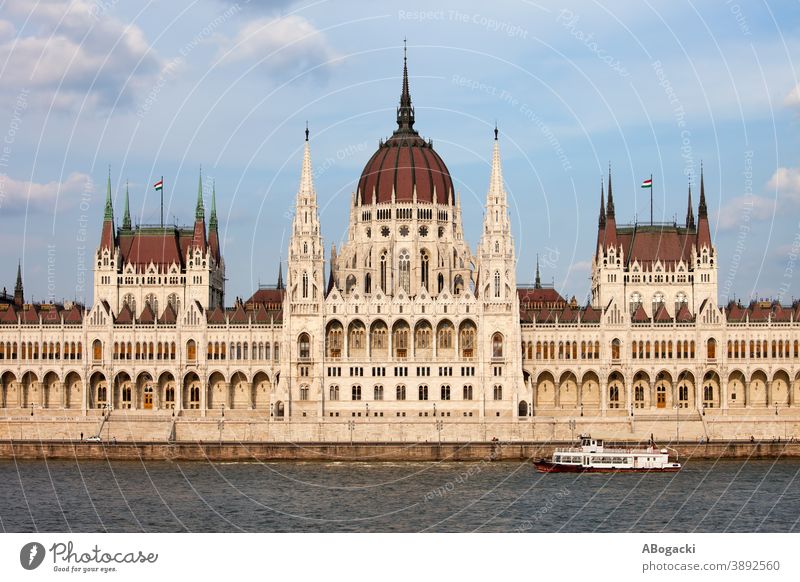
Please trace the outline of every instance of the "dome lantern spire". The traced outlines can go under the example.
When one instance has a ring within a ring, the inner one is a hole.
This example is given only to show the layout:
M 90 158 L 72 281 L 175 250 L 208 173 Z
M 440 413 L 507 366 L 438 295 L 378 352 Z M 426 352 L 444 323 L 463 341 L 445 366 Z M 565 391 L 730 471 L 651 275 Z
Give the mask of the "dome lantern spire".
M 404 60 L 402 88 L 400 104 L 397 110 L 397 121 L 398 127 L 394 134 L 410 134 L 417 135 L 417 131 L 413 129 L 414 121 L 414 110 L 411 101 L 408 78 L 407 55 L 407 48 L 406 39 L 404 39 Z

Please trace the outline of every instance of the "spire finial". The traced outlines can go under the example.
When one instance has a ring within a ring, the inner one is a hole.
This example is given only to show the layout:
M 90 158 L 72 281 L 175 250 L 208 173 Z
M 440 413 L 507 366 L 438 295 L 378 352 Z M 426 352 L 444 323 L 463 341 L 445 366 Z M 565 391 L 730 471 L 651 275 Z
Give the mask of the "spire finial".
M 499 133 L 497 121 L 495 121 L 495 126 L 494 130 L 495 140 L 497 141 L 498 139 L 498 135 Z
M 276 288 L 280 290 L 284 288 L 283 280 L 282 275 L 282 263 L 283 262 L 279 261 L 279 267 L 278 278 Z
M 598 223 L 600 227 L 605 227 L 606 220 L 605 207 L 604 188 L 603 179 L 601 175 L 601 197 L 600 204 L 599 221 Z
M 707 209 L 705 196 L 704 185 L 704 180 L 703 163 L 701 159 L 701 165 L 700 188 L 700 198 L 698 214 L 698 218 L 707 218 Z
M 407 45 L 405 37 L 404 39 L 404 57 L 402 90 L 400 101 L 400 105 L 397 110 L 397 120 L 398 128 L 394 133 L 410 133 L 415 135 L 418 133 L 413 129 L 414 121 L 414 111 L 411 102 L 408 77 L 407 56 Z
M 110 164 L 108 168 L 107 187 L 107 192 L 105 206 L 104 220 L 113 221 L 113 209 L 111 195 L 111 168 Z
M 20 306 L 24 305 L 24 295 L 22 279 L 21 270 L 21 260 L 18 260 L 18 267 L 17 276 L 14 295 L 14 301 L 15 305 Z
M 202 173 L 202 166 L 200 166 L 198 182 L 198 189 L 196 211 L 196 220 L 204 220 L 203 192 Z
M 131 229 L 131 220 L 129 208 L 129 185 L 126 179 L 125 203 L 123 220 L 122 229 Z
M 212 190 L 211 213 L 209 223 L 209 227 L 213 230 L 217 230 L 218 226 L 217 218 L 216 205 L 215 180 L 212 180 Z
M 309 140 L 309 132 L 308 121 L 306 121 L 305 136 L 305 141 L 308 142 Z
M 615 212 L 613 198 L 612 188 L 611 165 L 609 160 L 608 181 L 608 200 L 606 212 L 606 215 L 611 218 L 615 218 Z
M 688 189 L 688 204 L 686 222 L 686 228 L 689 230 L 693 230 L 695 227 L 695 222 L 692 204 L 691 180 L 690 178 Z
M 537 252 L 536 259 L 536 270 L 534 287 L 537 289 L 541 289 L 541 284 L 539 266 L 539 255 Z

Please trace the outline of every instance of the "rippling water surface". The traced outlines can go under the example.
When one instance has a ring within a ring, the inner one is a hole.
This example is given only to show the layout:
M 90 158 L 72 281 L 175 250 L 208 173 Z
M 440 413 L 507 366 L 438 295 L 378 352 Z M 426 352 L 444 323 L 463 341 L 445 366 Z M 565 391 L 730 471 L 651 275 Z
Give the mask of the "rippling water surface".
M 63 461 L 4 461 L 0 461 L 0 525 L 5 532 L 52 531 L 98 532 L 335 531 L 492 531 L 573 532 L 612 531 L 787 532 L 800 530 L 800 461 L 691 461 L 677 474 L 538 474 L 530 463 L 323 463 L 301 462 L 240 463 Z

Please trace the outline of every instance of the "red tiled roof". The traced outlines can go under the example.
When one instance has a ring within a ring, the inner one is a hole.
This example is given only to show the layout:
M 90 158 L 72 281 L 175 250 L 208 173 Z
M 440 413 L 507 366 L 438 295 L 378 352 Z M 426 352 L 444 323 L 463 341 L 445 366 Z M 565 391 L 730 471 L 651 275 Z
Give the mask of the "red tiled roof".
M 0 325 L 17 325 L 20 320 L 24 324 L 39 324 L 40 320 L 45 325 L 60 325 L 63 321 L 67 324 L 80 324 L 83 320 L 83 307 L 72 303 L 69 308 L 65 308 L 63 304 L 26 304 L 21 307 L 10 304 L 0 304 Z
M 123 264 L 132 264 L 136 266 L 145 266 L 152 263 L 158 266 L 167 266 L 175 264 L 180 268 L 185 268 L 184 259 L 193 236 L 193 231 L 174 227 L 145 227 L 130 231 L 120 231 L 119 238 L 120 251 L 122 256 Z
M 682 303 L 680 308 L 677 313 L 675 318 L 677 322 L 689 322 L 694 321 L 694 316 L 689 312 L 687 303 Z
M 637 307 L 631 318 L 633 322 L 638 323 L 642 323 L 650 321 L 650 319 L 647 315 L 641 303 Z
M 175 324 L 177 320 L 177 317 L 174 309 L 171 303 L 168 302 L 166 307 L 164 311 L 158 321 L 159 324 Z
M 654 316 L 654 321 L 658 323 L 667 323 L 672 321 L 672 318 L 667 310 L 665 303 L 660 303 L 658 307 Z
M 147 324 L 153 324 L 155 321 L 155 315 L 151 307 L 149 302 L 146 302 L 143 310 L 136 323 Z
M 133 314 L 129 307 L 127 303 L 125 303 L 122 309 L 115 319 L 116 324 L 128 325 L 133 323 Z
M 617 238 L 625 256 L 626 264 L 630 265 L 635 261 L 648 266 L 657 261 L 668 264 L 673 264 L 682 261 L 689 263 L 692 245 L 696 235 L 685 228 L 671 225 L 664 225 L 644 226 L 638 225 L 633 227 L 621 227 L 617 229 Z
M 226 320 L 225 315 L 222 309 L 219 306 L 214 309 L 207 312 L 207 322 L 210 324 L 225 324 Z
M 453 204 L 453 187 L 452 180 L 445 164 L 430 144 L 417 136 L 394 136 L 381 145 L 366 164 L 358 183 L 358 189 L 363 204 L 371 204 L 374 190 L 378 203 L 389 203 L 394 189 L 397 202 L 412 202 L 415 186 L 418 201 L 431 203 L 434 199 L 434 190 L 438 204 Z

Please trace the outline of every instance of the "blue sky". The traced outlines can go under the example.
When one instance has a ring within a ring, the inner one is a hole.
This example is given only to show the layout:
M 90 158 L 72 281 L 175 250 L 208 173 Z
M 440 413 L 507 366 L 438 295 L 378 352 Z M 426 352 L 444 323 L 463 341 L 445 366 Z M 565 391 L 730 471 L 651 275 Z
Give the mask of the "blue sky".
M 495 120 L 500 125 L 505 181 L 510 194 L 520 282 L 531 282 L 537 253 L 541 255 L 543 279 L 584 303 L 589 291 L 589 264 L 595 240 L 600 178 L 612 163 L 618 223 L 649 220 L 649 198 L 640 181 L 653 173 L 655 220 L 685 220 L 688 181 L 697 184 L 703 160 L 712 231 L 719 254 L 720 297 L 800 297 L 800 92 L 798 70 L 800 11 L 795 2 L 559 2 L 341 2 L 241 1 L 153 2 L 5 0 L 0 11 L 0 278 L 11 289 L 18 259 L 23 261 L 27 299 L 80 299 L 91 303 L 90 262 L 99 240 L 107 171 L 110 164 L 116 217 L 121 220 L 125 184 L 128 180 L 134 223 L 158 222 L 159 202 L 151 184 L 164 175 L 166 216 L 183 224 L 192 223 L 199 167 L 203 168 L 208 209 L 211 179 L 215 181 L 228 278 L 227 297 L 249 296 L 259 283 L 274 283 L 278 261 L 285 257 L 287 231 L 298 180 L 305 124 L 308 120 L 326 246 L 344 237 L 351 193 L 378 140 L 391 134 L 402 72 L 402 39 L 407 36 L 411 91 L 419 130 L 443 157 L 461 194 L 466 234 L 474 249 L 480 230 Z

